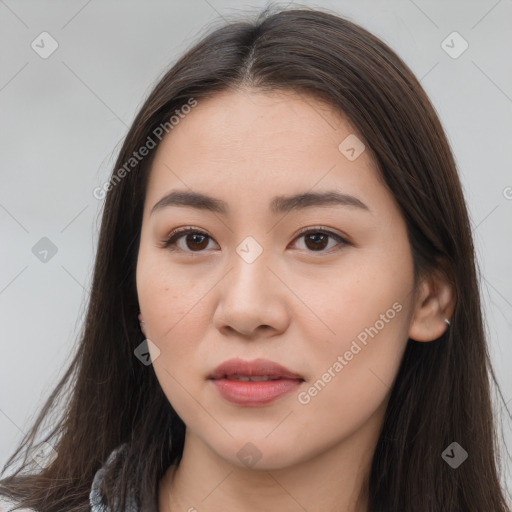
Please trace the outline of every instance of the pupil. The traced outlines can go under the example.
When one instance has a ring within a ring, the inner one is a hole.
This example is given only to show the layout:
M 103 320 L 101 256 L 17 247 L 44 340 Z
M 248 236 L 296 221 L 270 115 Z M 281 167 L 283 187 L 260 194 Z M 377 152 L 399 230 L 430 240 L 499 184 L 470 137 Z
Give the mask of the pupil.
M 203 243 L 207 240 L 205 235 L 197 234 L 187 235 L 187 245 L 189 249 L 203 249 L 207 244 Z M 190 245 L 188 242 L 190 236 L 193 240 L 192 244 L 197 244 L 201 246 L 199 247 L 190 247 Z M 203 244 L 201 244 L 201 237 L 203 240 L 202 239 Z
M 326 244 L 321 242 L 325 242 L 327 240 L 327 236 L 325 234 L 319 233 L 315 233 L 317 234 L 311 234 L 306 237 L 306 240 L 309 241 L 313 240 L 314 245 L 313 249 L 321 249 L 325 248 Z M 320 241 L 319 242 L 318 237 L 320 237 Z M 320 244 L 320 247 L 318 247 L 318 244 Z M 307 243 L 308 247 L 310 246 Z

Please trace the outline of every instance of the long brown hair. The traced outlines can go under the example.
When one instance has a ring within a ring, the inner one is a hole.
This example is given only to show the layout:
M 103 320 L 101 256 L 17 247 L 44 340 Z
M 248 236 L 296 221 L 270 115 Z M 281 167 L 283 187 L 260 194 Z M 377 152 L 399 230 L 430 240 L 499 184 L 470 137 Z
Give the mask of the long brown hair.
M 136 117 L 120 150 L 105 200 L 89 303 L 76 354 L 65 374 L 48 399 L 27 435 L 4 467 L 3 474 L 23 452 L 25 457 L 18 471 L 0 481 L 0 492 L 39 512 L 89 511 L 88 497 L 93 476 L 114 448 L 128 442 L 128 452 L 107 474 L 104 495 L 114 511 L 114 496 L 121 496 L 120 510 L 128 488 L 138 489 L 137 498 L 144 510 L 157 510 L 157 485 L 169 465 L 179 463 L 182 455 L 185 427 L 162 391 L 151 365 L 142 365 L 133 350 L 145 339 L 139 328 L 135 272 L 147 179 L 154 150 L 126 170 L 126 163 L 182 106 L 225 90 L 247 87 L 268 91 L 291 90 L 323 100 L 348 116 L 373 154 L 381 176 L 396 199 L 406 222 L 417 277 L 437 269 L 445 271 L 456 291 L 457 301 L 450 327 L 442 337 L 428 344 L 409 340 L 391 395 L 368 480 L 370 512 L 506 512 L 507 506 L 499 478 L 498 444 L 491 398 L 490 376 L 497 385 L 486 345 L 471 228 L 455 162 L 440 122 L 422 87 L 406 64 L 383 42 L 359 26 L 327 10 L 268 8 L 253 19 L 237 19 L 214 28 L 180 58 L 155 86 Z M 59 456 L 39 472 L 27 454 L 44 441 L 53 446 Z M 454 470 L 440 455 L 455 441 L 470 455 L 467 460 Z M 46 423 L 50 432 L 37 442 L 37 435 Z M 65 399 L 65 407 L 56 413 Z

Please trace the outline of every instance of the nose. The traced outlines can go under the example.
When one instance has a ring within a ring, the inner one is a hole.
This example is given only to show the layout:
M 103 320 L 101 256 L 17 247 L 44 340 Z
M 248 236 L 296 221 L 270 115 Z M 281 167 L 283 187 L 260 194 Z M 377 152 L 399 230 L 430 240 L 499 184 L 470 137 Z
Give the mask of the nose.
M 218 297 L 216 310 L 214 314 L 213 321 L 216 328 L 225 335 L 233 335 L 237 333 L 246 338 L 254 339 L 264 337 L 272 337 L 287 330 L 290 320 L 290 313 L 288 301 L 290 294 L 277 272 L 271 268 L 264 252 L 254 261 L 250 263 L 245 260 L 235 251 L 230 261 L 231 270 L 219 284 L 217 289 Z

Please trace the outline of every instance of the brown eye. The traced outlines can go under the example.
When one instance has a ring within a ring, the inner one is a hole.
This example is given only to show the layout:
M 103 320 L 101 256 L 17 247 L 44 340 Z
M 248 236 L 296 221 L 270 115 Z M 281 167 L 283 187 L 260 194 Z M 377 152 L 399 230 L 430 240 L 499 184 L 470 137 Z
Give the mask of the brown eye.
M 192 233 L 185 235 L 185 242 L 188 248 L 192 250 L 200 250 L 205 248 L 208 244 L 207 236 L 202 234 Z
M 180 250 L 184 252 L 201 252 L 207 248 L 209 240 L 211 240 L 211 237 L 205 233 L 196 229 L 189 228 L 185 228 L 173 232 L 163 245 L 171 250 Z M 184 243 L 180 247 L 178 242 L 184 239 Z
M 339 246 L 349 245 L 349 242 L 339 235 L 330 231 L 316 228 L 317 229 L 310 229 L 301 233 L 297 239 L 304 239 L 306 250 L 310 252 L 329 252 L 325 250 L 329 245 L 329 240 L 332 239 L 338 242 L 328 248 Z
M 313 250 L 323 250 L 327 246 L 329 237 L 328 235 L 321 233 L 313 233 L 305 236 L 305 239 L 307 247 Z

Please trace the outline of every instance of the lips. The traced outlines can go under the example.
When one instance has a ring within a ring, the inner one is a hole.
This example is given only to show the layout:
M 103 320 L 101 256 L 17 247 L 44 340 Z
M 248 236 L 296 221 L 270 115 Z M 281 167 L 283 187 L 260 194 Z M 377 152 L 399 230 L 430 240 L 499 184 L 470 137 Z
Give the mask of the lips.
M 304 380 L 300 375 L 274 362 L 263 359 L 258 359 L 251 361 L 245 361 L 238 358 L 228 360 L 217 367 L 208 378 L 223 399 L 233 404 L 246 407 L 255 407 L 267 405 L 281 397 L 290 393 L 300 387 Z
M 249 381 L 251 380 L 258 381 L 282 379 L 295 379 L 303 381 L 303 377 L 272 361 L 264 359 L 258 359 L 251 361 L 246 361 L 239 358 L 235 358 L 226 361 L 221 364 L 212 372 L 208 378 L 214 380 L 221 379 L 225 379 Z

